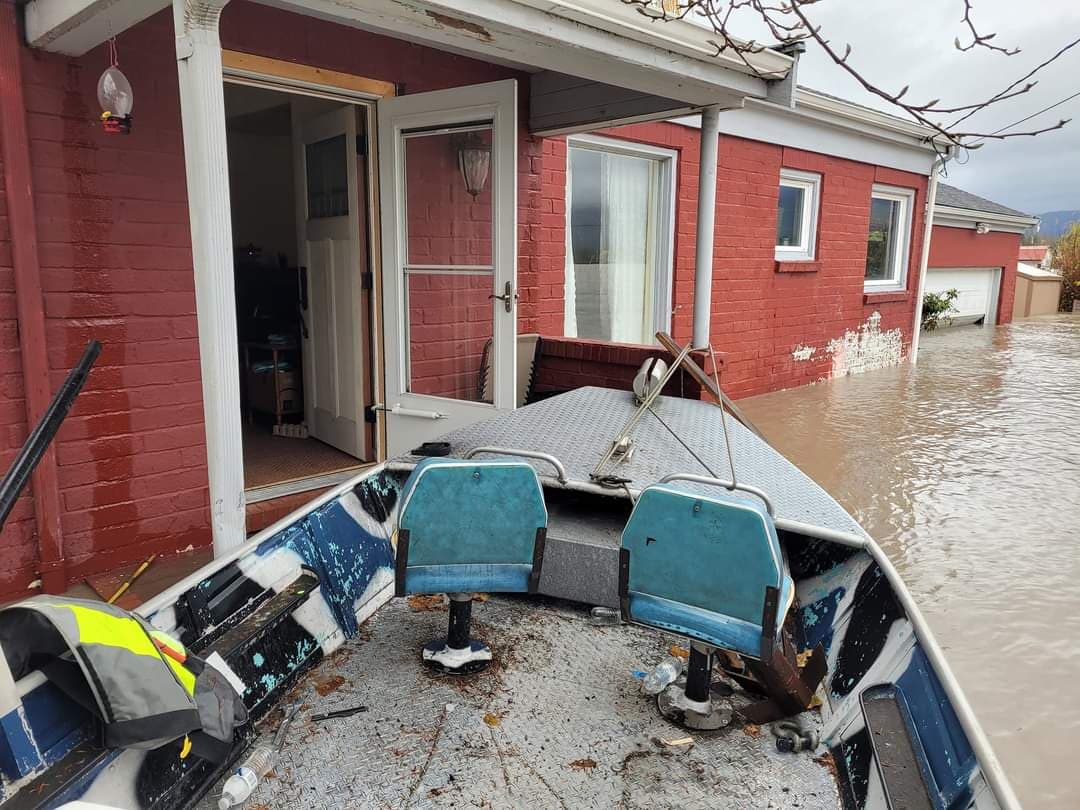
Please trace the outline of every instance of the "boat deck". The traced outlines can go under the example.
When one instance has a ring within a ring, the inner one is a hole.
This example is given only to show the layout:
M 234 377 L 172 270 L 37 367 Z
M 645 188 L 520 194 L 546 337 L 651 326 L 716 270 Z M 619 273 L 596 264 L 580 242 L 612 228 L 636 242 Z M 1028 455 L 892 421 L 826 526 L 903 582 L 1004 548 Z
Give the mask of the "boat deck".
M 393 599 L 362 627 L 360 636 L 321 662 L 280 705 L 301 699 L 306 703 L 289 730 L 276 772 L 262 782 L 246 806 L 256 808 L 542 807 L 547 808 L 673 807 L 836 808 L 841 805 L 828 757 L 778 753 L 768 729 L 744 725 L 738 717 L 725 729 L 711 733 L 689 732 L 664 720 L 634 674 L 658 664 L 674 639 L 632 626 L 594 627 L 585 608 L 559 601 L 496 597 L 474 605 L 473 632 L 493 646 L 495 661 L 486 672 L 466 678 L 433 675 L 419 663 L 422 644 L 446 632 L 447 611 L 436 598 Z M 367 710 L 348 717 L 314 723 L 311 714 L 360 706 Z M 268 742 L 281 715 L 274 711 L 261 731 Z M 212 810 L 220 793 L 220 784 L 198 806 Z M 692 744 L 667 744 L 691 736 Z

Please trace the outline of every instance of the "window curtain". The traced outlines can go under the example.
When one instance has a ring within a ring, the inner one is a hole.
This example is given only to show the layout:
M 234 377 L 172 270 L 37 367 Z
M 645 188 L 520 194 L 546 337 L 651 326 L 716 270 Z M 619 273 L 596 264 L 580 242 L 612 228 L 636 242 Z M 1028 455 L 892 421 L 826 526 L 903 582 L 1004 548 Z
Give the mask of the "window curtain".
M 648 261 L 651 223 L 649 213 L 653 204 L 652 193 L 653 161 L 606 153 L 602 166 L 602 217 L 601 254 L 604 271 L 607 277 L 607 298 L 612 342 L 647 343 L 651 337 L 643 333 L 651 327 L 652 291 L 655 284 L 652 275 L 652 262 Z
M 576 291 L 576 265 L 574 259 L 572 218 L 573 202 L 573 173 L 570 169 L 570 149 L 567 153 L 566 189 L 565 261 L 564 270 L 564 323 L 563 334 L 567 337 L 578 337 Z

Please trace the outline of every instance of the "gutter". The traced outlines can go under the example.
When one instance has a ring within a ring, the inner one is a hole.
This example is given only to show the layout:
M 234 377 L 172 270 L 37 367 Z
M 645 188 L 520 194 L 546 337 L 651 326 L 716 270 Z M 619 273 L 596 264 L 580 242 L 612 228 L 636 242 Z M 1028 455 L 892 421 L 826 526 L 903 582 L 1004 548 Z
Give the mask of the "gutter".
M 32 426 L 38 422 L 50 404 L 44 305 L 41 283 L 29 144 L 20 60 L 22 47 L 20 15 L 13 0 L 0 0 L 0 127 L 5 193 L 9 220 L 19 345 L 27 425 Z M 63 553 L 58 472 L 55 447 L 51 445 L 44 452 L 31 480 L 38 547 L 38 561 L 43 590 L 47 593 L 61 593 L 66 587 L 65 562 Z

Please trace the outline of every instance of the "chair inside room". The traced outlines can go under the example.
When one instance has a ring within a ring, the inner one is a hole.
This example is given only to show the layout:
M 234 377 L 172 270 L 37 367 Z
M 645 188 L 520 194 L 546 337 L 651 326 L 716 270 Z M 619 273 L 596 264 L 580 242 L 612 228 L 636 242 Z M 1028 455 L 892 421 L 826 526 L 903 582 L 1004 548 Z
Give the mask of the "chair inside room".
M 451 674 L 466 674 L 483 670 L 493 657 L 488 645 L 470 637 L 472 595 L 477 592 L 496 593 L 535 593 L 540 577 L 548 517 L 540 482 L 532 466 L 522 461 L 473 461 L 433 457 L 418 463 L 404 487 L 398 523 L 396 555 L 396 596 L 448 593 L 450 601 L 448 636 L 431 641 L 423 650 L 423 659 L 432 669 Z
M 748 677 L 738 680 L 764 694 L 764 699 L 739 710 L 751 722 L 765 722 L 805 710 L 826 669 L 823 650 L 815 650 L 803 672 L 798 669 L 794 641 L 785 626 L 795 593 L 769 509 L 755 500 L 719 490 L 706 496 L 674 484 L 656 484 L 642 491 L 624 530 L 621 543 L 619 587 L 623 619 L 685 637 L 691 641 L 685 684 L 680 680 L 660 694 L 658 701 L 663 714 L 696 729 L 722 726 L 711 702 L 711 674 L 715 650 L 725 650 L 740 656 Z

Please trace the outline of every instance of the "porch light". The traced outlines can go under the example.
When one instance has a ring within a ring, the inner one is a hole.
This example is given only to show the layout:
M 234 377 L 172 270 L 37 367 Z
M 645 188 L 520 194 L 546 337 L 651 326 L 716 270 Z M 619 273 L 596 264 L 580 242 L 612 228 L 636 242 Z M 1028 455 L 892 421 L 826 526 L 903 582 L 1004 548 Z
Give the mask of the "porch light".
M 101 119 L 105 132 L 111 134 L 128 134 L 131 128 L 131 114 L 133 106 L 133 91 L 129 81 L 119 68 L 115 39 L 109 40 L 110 57 L 110 65 L 100 76 L 97 87 L 97 98 L 102 110 Z
M 991 227 L 988 223 L 982 222 L 976 222 L 976 230 L 977 234 L 984 235 L 990 232 Z
M 481 139 L 474 133 L 470 133 L 458 146 L 458 166 L 466 186 L 466 190 L 475 198 L 483 191 L 489 174 L 491 151 L 490 146 L 483 143 Z

